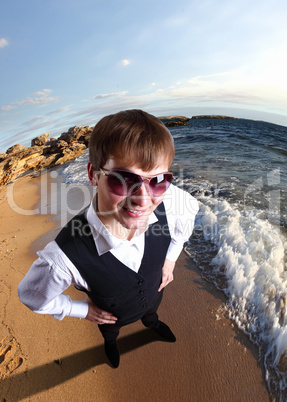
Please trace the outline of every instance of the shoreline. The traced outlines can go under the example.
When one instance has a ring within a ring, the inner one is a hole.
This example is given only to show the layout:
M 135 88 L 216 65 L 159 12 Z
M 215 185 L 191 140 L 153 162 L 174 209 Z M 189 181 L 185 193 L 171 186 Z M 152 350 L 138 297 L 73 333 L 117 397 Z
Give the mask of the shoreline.
M 1 225 L 1 276 L 2 280 L 0 297 L 2 308 L 0 341 L 12 337 L 11 348 L 5 355 L 4 363 L 23 361 L 16 369 L 5 374 L 3 362 L 0 366 L 2 381 L 0 385 L 0 395 L 8 401 L 19 400 L 97 400 L 108 402 L 132 400 L 141 401 L 171 400 L 175 401 L 190 400 L 197 401 L 270 400 L 265 381 L 263 363 L 259 361 L 258 348 L 223 315 L 222 309 L 225 299 L 224 295 L 201 277 L 198 269 L 191 259 L 182 252 L 175 268 L 175 280 L 165 289 L 165 297 L 159 311 L 160 318 L 169 324 L 177 337 L 175 345 L 160 341 L 154 333 L 144 328 L 140 322 L 122 328 L 118 343 L 121 354 L 121 362 L 119 368 L 115 370 L 110 367 L 105 356 L 102 337 L 94 324 L 85 320 L 66 318 L 60 322 L 49 316 L 36 314 L 20 303 L 17 293 L 18 284 L 36 257 L 34 242 L 40 239 L 43 245 L 54 237 L 58 227 L 56 221 L 48 215 L 19 215 L 8 206 L 6 198 L 6 188 L 1 188 L 0 199 L 2 208 Z M 15 200 L 22 209 L 31 209 L 39 203 L 39 178 L 24 177 L 16 181 L 14 186 Z M 87 296 L 70 288 L 68 292 L 72 297 L 79 299 Z

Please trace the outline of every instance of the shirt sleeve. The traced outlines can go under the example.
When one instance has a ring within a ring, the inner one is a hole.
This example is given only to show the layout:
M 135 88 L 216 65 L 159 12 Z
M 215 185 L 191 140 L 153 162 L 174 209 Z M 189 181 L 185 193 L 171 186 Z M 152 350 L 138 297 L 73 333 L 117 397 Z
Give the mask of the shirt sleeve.
M 88 312 L 88 301 L 82 301 L 72 300 L 69 295 L 63 293 L 72 283 L 87 288 L 87 285 L 82 278 L 74 276 L 78 274 L 69 268 L 67 258 L 64 254 L 58 247 L 55 242 L 50 242 L 43 251 L 39 252 L 39 258 L 34 262 L 26 275 L 18 285 L 18 292 L 21 302 L 33 311 L 40 314 L 49 314 L 60 321 L 66 316 L 85 318 Z
M 171 237 L 171 241 L 166 258 L 172 261 L 176 261 L 181 253 L 184 244 L 189 238 L 193 232 L 195 217 L 199 209 L 198 201 L 187 192 L 175 186 L 171 185 L 170 188 L 171 191 L 167 193 L 164 201 L 169 229 Z

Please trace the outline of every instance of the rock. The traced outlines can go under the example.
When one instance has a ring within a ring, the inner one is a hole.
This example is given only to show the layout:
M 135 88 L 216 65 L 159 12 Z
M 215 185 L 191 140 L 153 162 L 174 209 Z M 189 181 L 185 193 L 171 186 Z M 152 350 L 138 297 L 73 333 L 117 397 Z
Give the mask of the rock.
M 57 140 L 52 140 L 46 143 L 43 153 L 46 155 L 49 154 L 57 153 L 61 153 L 63 150 L 69 146 L 69 144 L 65 141 L 59 139 Z
M 60 158 L 62 154 L 58 153 L 56 153 L 48 156 L 44 156 L 46 157 L 41 161 L 37 167 L 37 170 L 47 169 L 52 167 L 55 166 L 56 161 Z
M 73 142 L 78 140 L 78 139 L 81 135 L 81 131 L 82 127 L 81 127 L 76 126 L 69 129 L 68 132 L 62 133 L 59 139 L 62 140 L 66 141 L 69 144 Z
M 17 144 L 9 148 L 6 152 L 8 154 L 14 154 L 19 152 L 25 149 L 26 149 L 26 147 L 19 144 Z
M 165 127 L 175 127 L 185 125 L 187 125 L 189 121 L 189 119 L 185 120 L 180 120 L 167 122 L 165 125 L 167 126 Z
M 33 139 L 32 138 L 31 145 L 32 146 L 41 146 L 46 144 L 44 143 L 46 143 L 49 136 L 49 133 L 47 132 L 43 134 Z
M 2 152 L 0 154 L 0 186 L 9 183 L 28 171 L 40 170 L 45 169 L 65 163 L 69 162 L 84 152 L 88 145 L 90 135 L 93 129 L 88 126 L 84 127 L 75 126 L 69 129 L 67 133 L 63 133 L 59 139 L 52 138 L 48 141 L 49 132 L 33 139 L 30 147 L 27 147 L 17 144 L 9 148 L 6 153 Z
M 233 117 L 226 116 L 222 115 L 200 115 L 198 116 L 193 116 L 192 119 L 228 119 L 237 120 L 237 118 Z
M 80 151 L 83 151 L 85 148 L 86 150 L 86 148 L 85 144 L 79 143 L 74 143 L 68 148 L 73 152 L 79 152 L 83 153 Z
M 76 143 L 74 143 L 69 146 L 70 147 L 65 148 L 62 150 L 63 156 L 58 159 L 55 163 L 55 165 L 58 165 L 69 162 L 74 159 L 78 156 L 81 155 L 86 147 L 84 144 Z
M 0 162 L 4 160 L 7 156 L 7 154 L 3 152 L 0 152 Z
M 80 127 L 76 126 L 69 129 L 68 132 L 62 133 L 60 137 L 59 136 L 59 140 L 63 140 L 67 142 L 69 144 L 73 142 L 82 142 L 86 144 L 87 140 L 87 138 L 89 138 L 92 131 L 92 130 L 93 129 L 88 126 L 84 127 L 78 126 Z
M 83 153 L 83 151 L 80 151 L 76 152 L 67 152 L 55 162 L 55 166 L 63 164 L 71 161 L 75 159 L 75 158 Z
M 0 185 L 6 184 L 11 181 L 15 179 L 28 170 L 36 168 L 43 158 L 46 158 L 42 155 L 43 147 L 36 147 L 24 148 L 24 149 L 17 152 L 11 152 L 0 164 Z
M 78 139 L 78 143 L 82 143 L 85 144 L 86 147 L 88 147 L 89 143 L 90 136 L 93 130 L 93 127 L 86 126 L 85 125 L 84 130 L 81 131 L 81 135 Z
M 166 127 L 174 127 L 183 125 L 187 125 L 187 124 L 189 121 L 191 119 L 184 116 L 167 116 L 165 117 L 161 117 L 159 118 Z
M 18 167 L 20 167 L 22 163 L 23 165 L 24 172 L 25 171 L 32 169 L 36 169 L 41 162 L 45 159 L 45 156 L 41 154 L 34 154 L 31 156 L 29 156 L 21 160 L 21 164 L 18 165 Z

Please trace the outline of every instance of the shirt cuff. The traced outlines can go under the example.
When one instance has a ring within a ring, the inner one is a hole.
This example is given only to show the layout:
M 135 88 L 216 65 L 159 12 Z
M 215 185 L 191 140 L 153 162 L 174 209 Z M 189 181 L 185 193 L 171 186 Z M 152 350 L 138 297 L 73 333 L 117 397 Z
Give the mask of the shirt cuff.
M 69 312 L 68 316 L 78 318 L 84 318 L 87 316 L 88 312 L 89 304 L 88 306 L 88 301 L 84 301 L 72 300 L 71 309 L 70 314 Z
M 175 262 L 178 258 L 183 248 L 183 243 L 177 244 L 171 242 L 168 249 L 166 256 L 167 259 Z

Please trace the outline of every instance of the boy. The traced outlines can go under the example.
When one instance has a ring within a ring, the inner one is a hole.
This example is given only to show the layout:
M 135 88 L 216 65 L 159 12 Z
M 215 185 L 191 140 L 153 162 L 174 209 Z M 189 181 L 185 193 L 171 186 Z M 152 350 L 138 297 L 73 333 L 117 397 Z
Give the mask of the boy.
M 97 323 L 105 341 L 105 352 L 113 367 L 118 367 L 120 358 L 116 340 L 121 327 L 141 319 L 145 326 L 152 329 L 168 342 L 175 342 L 176 338 L 168 326 L 158 319 L 157 310 L 161 301 L 164 287 L 173 280 L 173 272 L 176 260 L 181 252 L 183 244 L 191 234 L 198 209 L 197 201 L 190 195 L 171 184 L 172 175 L 169 171 L 175 152 L 173 139 L 167 128 L 155 117 L 140 110 L 128 110 L 104 117 L 95 127 L 90 139 L 89 150 L 88 176 L 92 185 L 97 187 L 97 192 L 89 207 L 81 214 L 75 217 L 64 227 L 56 238 L 38 253 L 39 257 L 19 285 L 19 296 L 21 301 L 36 313 L 50 314 L 60 321 L 66 316 L 84 318 Z M 87 293 L 89 297 L 89 301 L 77 301 L 62 293 L 71 285 Z

